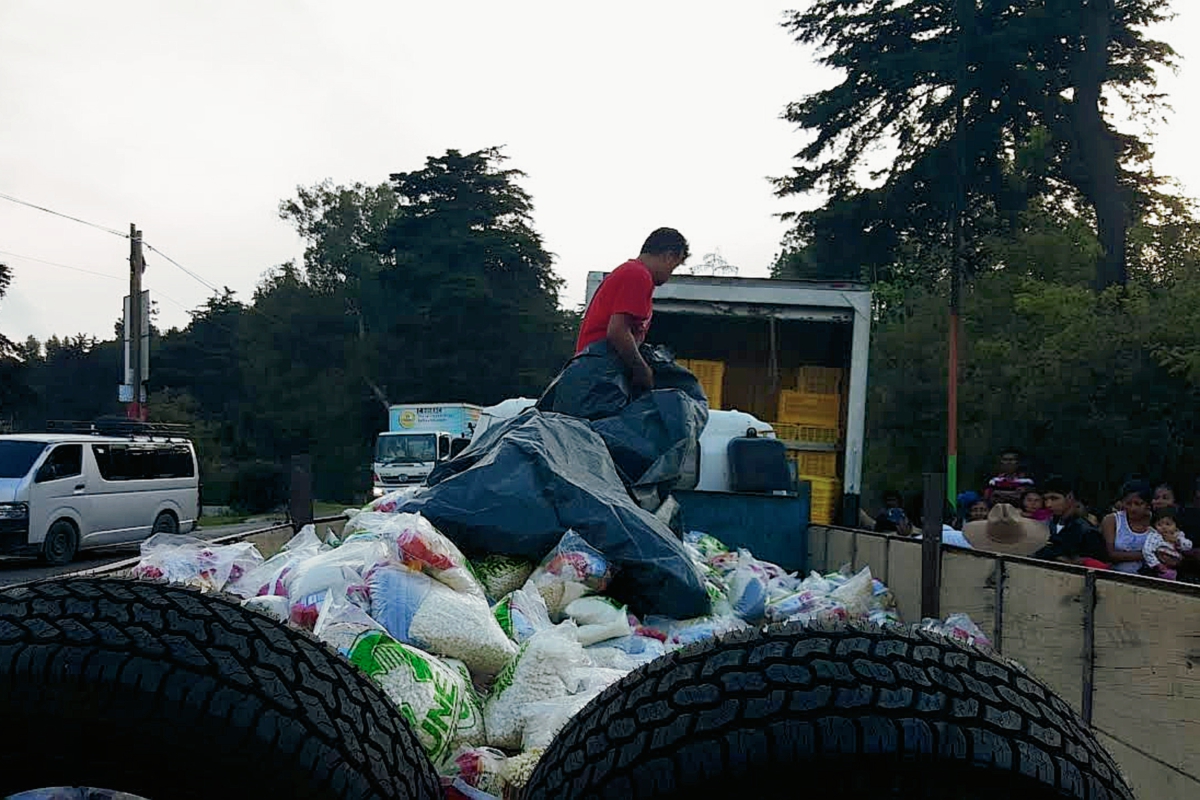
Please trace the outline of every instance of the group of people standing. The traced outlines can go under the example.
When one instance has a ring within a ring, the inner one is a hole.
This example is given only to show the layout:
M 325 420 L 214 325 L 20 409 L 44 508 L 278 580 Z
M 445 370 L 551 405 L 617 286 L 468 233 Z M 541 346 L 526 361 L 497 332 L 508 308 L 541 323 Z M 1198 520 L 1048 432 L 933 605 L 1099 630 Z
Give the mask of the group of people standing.
M 1073 483 L 1057 475 L 1038 482 L 1020 470 L 1020 453 L 1011 449 L 1001 454 L 999 473 L 989 480 L 982 493 L 968 491 L 959 495 L 955 520 L 943 523 L 943 539 L 947 544 L 1168 579 L 1200 582 L 1200 555 L 1186 531 L 1200 534 L 1200 479 L 1195 486 L 1190 504 L 1181 506 L 1171 485 L 1154 485 L 1142 480 L 1131 480 L 1121 487 L 1119 499 L 1099 518 L 1079 500 Z M 918 530 L 907 523 L 906 513 L 887 508 L 903 508 L 895 491 L 885 496 L 885 509 L 874 522 L 875 530 L 892 530 L 902 535 L 920 535 Z

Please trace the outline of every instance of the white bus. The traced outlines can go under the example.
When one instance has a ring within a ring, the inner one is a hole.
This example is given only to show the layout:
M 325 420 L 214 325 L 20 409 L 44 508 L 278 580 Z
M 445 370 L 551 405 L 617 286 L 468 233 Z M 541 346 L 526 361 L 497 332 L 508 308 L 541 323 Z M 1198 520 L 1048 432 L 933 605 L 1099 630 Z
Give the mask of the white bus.
M 50 564 L 68 564 L 81 549 L 139 542 L 153 534 L 191 532 L 200 514 L 199 472 L 193 444 L 184 437 L 149 434 L 110 435 L 82 432 L 0 435 L 0 555 L 37 555 Z

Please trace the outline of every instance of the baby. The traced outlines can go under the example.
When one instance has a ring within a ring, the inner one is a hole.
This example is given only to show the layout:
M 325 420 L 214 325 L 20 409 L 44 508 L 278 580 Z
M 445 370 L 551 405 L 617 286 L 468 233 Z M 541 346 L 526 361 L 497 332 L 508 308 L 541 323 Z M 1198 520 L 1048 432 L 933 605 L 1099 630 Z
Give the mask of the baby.
M 1153 528 L 1148 534 L 1143 545 L 1143 558 L 1146 566 L 1154 570 L 1162 579 L 1175 580 L 1177 575 L 1175 567 L 1163 563 L 1164 557 L 1175 565 L 1182 557 L 1182 551 L 1193 549 L 1192 543 L 1178 527 L 1178 510 L 1173 507 L 1155 509 L 1153 516 Z

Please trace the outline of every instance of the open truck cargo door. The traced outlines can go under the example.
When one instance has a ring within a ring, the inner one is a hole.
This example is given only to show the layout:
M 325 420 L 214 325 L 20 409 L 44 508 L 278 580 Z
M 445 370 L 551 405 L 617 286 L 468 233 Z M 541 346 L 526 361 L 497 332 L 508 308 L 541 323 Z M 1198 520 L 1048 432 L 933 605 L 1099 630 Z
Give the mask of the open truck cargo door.
M 870 329 L 871 293 L 865 285 L 849 282 L 836 283 L 677 275 L 655 290 L 651 340 L 668 346 L 683 365 L 698 377 L 713 409 L 741 411 L 770 422 L 777 438 L 784 441 L 796 480 L 811 484 L 812 522 L 853 524 L 858 517 L 865 430 L 865 411 Z M 588 302 L 606 273 L 589 273 Z M 705 472 L 703 442 L 700 472 Z

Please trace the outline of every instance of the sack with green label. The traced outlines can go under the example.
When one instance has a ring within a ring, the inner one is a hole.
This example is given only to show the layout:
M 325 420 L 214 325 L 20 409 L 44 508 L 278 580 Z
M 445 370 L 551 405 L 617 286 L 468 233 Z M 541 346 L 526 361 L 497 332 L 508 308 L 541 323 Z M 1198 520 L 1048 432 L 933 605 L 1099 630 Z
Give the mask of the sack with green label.
M 492 612 L 504 633 L 514 642 L 520 646 L 539 630 L 552 627 L 546 605 L 539 592 L 517 589 L 507 594 L 492 608 Z
M 417 648 L 397 641 L 359 607 L 346 601 L 335 602 L 330 592 L 322 604 L 320 615 L 314 629 L 316 636 L 337 650 L 381 687 L 400 711 L 435 766 L 440 766 L 462 748 L 479 746 L 485 743 L 482 712 L 464 667 L 451 666 L 436 657 Z

